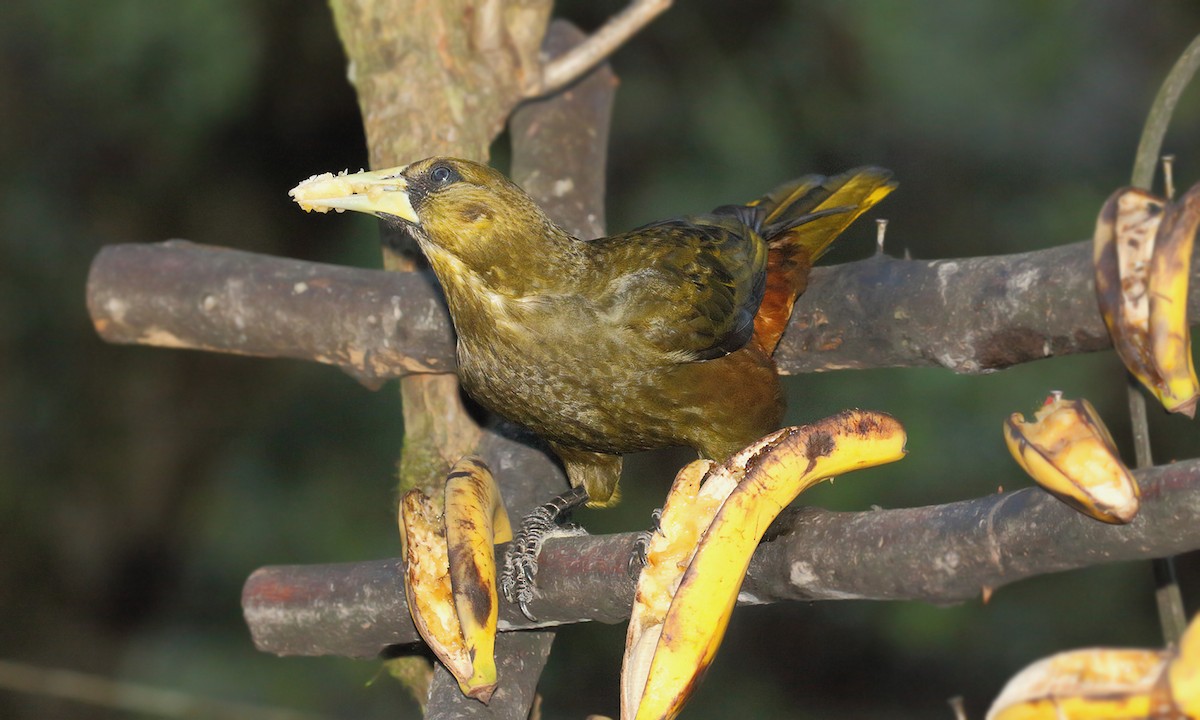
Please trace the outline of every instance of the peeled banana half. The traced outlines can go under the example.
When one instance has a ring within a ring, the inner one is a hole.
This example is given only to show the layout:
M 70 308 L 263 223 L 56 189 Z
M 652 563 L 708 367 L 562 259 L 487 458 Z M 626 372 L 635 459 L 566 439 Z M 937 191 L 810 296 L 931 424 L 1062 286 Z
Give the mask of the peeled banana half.
M 494 654 L 498 615 L 494 545 L 511 539 L 511 527 L 494 478 L 480 459 L 467 456 L 454 465 L 447 477 L 443 513 L 439 513 L 433 501 L 420 490 L 411 490 L 401 499 L 400 522 L 405 541 L 407 566 L 405 580 L 406 595 L 415 626 L 430 648 L 456 679 L 465 695 L 488 703 L 497 685 L 497 673 Z
M 621 720 L 675 718 L 718 650 L 753 552 L 773 519 L 801 492 L 820 481 L 845 472 L 895 461 L 904 456 L 906 436 L 899 422 L 885 413 L 850 410 L 807 426 L 786 428 L 763 438 L 718 466 L 702 460 L 685 467 L 676 478 L 647 552 L 647 564 L 640 576 L 627 637 L 622 673 Z
M 1200 624 L 1194 619 L 1176 649 L 1161 650 L 1097 648 L 1060 653 L 1033 663 L 1011 679 L 994 702 L 987 715 L 987 720 L 1130 720 L 1134 718 L 1200 719 Z
M 1112 438 L 1093 406 L 1086 399 L 1070 400 L 1056 392 L 1049 396 L 1030 422 L 1019 413 L 1014 413 L 1004 422 L 1004 435 L 1008 449 L 1017 462 L 1038 484 L 1075 509 L 1100 521 L 1114 524 L 1129 523 L 1138 512 L 1140 493 L 1137 483 L 1120 458 Z
M 1097 297 L 1101 313 L 1117 352 L 1130 372 L 1170 411 L 1193 417 L 1200 390 L 1192 359 L 1187 309 L 1188 282 L 1196 231 L 1200 223 L 1200 185 L 1195 186 L 1177 201 L 1169 201 L 1137 188 L 1123 188 L 1106 200 L 1097 221 L 1093 242 Z

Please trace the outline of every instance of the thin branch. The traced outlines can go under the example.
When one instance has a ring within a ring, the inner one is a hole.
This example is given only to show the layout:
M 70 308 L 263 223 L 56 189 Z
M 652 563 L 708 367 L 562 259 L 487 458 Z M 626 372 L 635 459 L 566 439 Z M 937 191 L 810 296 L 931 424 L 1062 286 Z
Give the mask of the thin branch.
M 1136 153 L 1132 181 L 1134 186 L 1150 191 L 1153 181 L 1154 170 L 1161 153 L 1162 143 L 1182 91 L 1191 81 L 1200 65 L 1200 36 L 1197 36 L 1182 54 L 1164 81 L 1150 109 Z M 1182 636 L 1187 624 L 1187 618 L 1172 556 L 1154 559 L 1155 597 L 1165 642 L 1169 645 L 1177 643 Z M 1153 464 L 1149 433 L 1146 398 L 1132 374 L 1126 373 L 1125 378 L 1137 467 L 1147 467 Z M 1169 200 L 1173 193 L 1168 172 L 1166 194 Z
M 607 58 L 629 39 L 672 5 L 673 0 L 633 0 L 629 6 L 615 16 L 583 42 L 568 52 L 544 64 L 539 82 L 526 90 L 526 98 L 541 97 L 566 87 Z
M 209 718 L 213 720 L 320 720 L 320 716 L 284 709 L 224 701 L 167 688 L 157 687 L 66 669 L 42 667 L 9 660 L 0 660 L 0 688 L 8 690 L 142 715 L 164 718 Z
M 1181 94 L 1200 67 L 1200 36 L 1197 36 L 1183 52 L 1159 89 L 1146 121 L 1136 154 L 1131 184 L 1144 189 L 1150 189 L 1153 181 L 1155 167 L 1159 161 L 1163 140 Z
M 938 603 L 966 600 L 1024 578 L 1105 563 L 1139 560 L 1200 548 L 1200 459 L 1136 471 L 1144 500 L 1138 517 L 1128 526 L 1110 526 L 1086 518 L 1036 487 L 938 506 L 848 513 L 809 508 L 790 509 L 776 522 L 755 554 L 741 594 L 742 603 L 843 599 L 916 600 Z M 401 559 L 336 565 L 279 566 L 260 569 L 248 579 L 243 592 L 243 611 L 258 648 L 284 655 L 340 655 L 371 658 L 389 645 L 417 642 L 404 601 Z M 556 538 L 547 542 L 539 559 L 539 593 L 531 609 L 543 625 L 585 621 L 620 622 L 627 618 L 634 591 L 625 566 L 637 534 Z M 501 604 L 501 630 L 535 628 L 513 605 Z

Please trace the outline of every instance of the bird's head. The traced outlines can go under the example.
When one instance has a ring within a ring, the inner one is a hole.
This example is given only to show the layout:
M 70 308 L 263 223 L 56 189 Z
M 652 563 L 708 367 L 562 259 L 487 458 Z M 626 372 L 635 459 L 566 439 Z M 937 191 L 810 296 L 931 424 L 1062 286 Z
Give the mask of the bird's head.
M 499 172 L 487 166 L 458 158 L 433 157 L 401 167 L 368 172 L 317 175 L 299 184 L 289 193 L 304 210 L 322 212 L 351 210 L 376 216 L 387 222 L 405 227 L 418 241 L 437 267 L 440 254 L 446 262 L 461 262 L 479 271 L 502 266 L 539 249 L 523 246 L 533 238 L 545 236 L 549 221 L 528 195 Z

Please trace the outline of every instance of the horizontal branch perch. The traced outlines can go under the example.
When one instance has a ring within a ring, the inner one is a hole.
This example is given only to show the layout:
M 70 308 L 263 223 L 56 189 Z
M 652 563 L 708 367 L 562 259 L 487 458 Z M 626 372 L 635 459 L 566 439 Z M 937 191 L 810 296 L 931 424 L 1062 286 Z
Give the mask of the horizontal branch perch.
M 88 284 L 88 307 L 97 331 L 106 341 L 310 360 L 338 365 L 368 384 L 414 372 L 450 372 L 454 366 L 452 327 L 437 290 L 422 276 L 310 263 L 175 241 L 158 244 L 107 246 L 94 259 Z M 884 256 L 815 270 L 808 291 L 800 298 L 776 356 L 782 373 L 791 374 L 849 368 L 941 366 L 963 374 L 984 372 L 1047 357 L 1100 350 L 1111 346 L 1095 303 L 1090 244 L 1077 243 L 1023 254 L 936 261 L 900 260 Z M 1200 282 L 1192 277 L 1189 315 L 1200 318 Z
M 454 372 L 453 333 L 446 310 L 430 279 L 418 273 L 396 273 L 306 262 L 173 240 L 158 244 L 106 246 L 92 263 L 87 288 L 88 309 L 98 333 L 108 342 L 203 350 L 256 356 L 294 358 L 337 365 L 370 385 L 413 372 Z
M 1200 548 L 1200 459 L 1136 471 L 1144 502 L 1139 516 L 1128 526 L 1109 526 L 1082 516 L 1039 489 L 1032 488 L 938 506 L 848 513 L 801 507 L 784 514 L 756 552 L 741 593 L 742 602 L 762 603 L 786 600 L 849 599 L 914 600 L 943 603 L 978 597 L 985 588 L 992 589 L 1032 576 L 1110 562 L 1146 559 Z M 258 649 L 285 655 L 376 656 L 388 645 L 418 642 L 404 599 L 402 560 L 391 559 L 364 563 L 265 567 L 253 573 L 243 591 L 243 611 Z M 539 559 L 539 597 L 530 607 L 545 625 L 592 620 L 617 623 L 627 618 L 633 594 L 626 563 L 637 535 L 631 534 L 571 537 L 548 540 Z M 502 602 L 501 628 L 507 630 L 532 627 L 514 606 Z

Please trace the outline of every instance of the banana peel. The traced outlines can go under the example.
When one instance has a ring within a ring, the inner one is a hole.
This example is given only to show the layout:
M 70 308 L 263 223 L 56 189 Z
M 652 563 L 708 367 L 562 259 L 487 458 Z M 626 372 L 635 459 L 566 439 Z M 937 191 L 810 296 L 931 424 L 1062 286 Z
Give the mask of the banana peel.
M 443 514 L 432 499 L 418 488 L 404 494 L 400 504 L 400 526 L 406 553 L 405 591 L 410 612 L 419 634 L 456 679 L 464 695 L 488 703 L 497 685 L 494 649 L 498 612 L 494 544 L 511 540 L 511 527 L 492 474 L 480 459 L 469 457 L 459 460 L 448 475 Z
M 987 713 L 987 720 L 1059 720 L 1064 717 L 1079 720 L 1126 720 L 1134 718 L 1200 718 L 1200 624 L 1194 620 L 1181 639 L 1179 648 L 1164 650 L 1098 648 L 1060 653 L 1033 663 L 1010 679 Z
M 675 718 L 716 653 L 733 609 L 752 554 L 770 523 L 799 493 L 818 482 L 845 472 L 891 462 L 903 458 L 906 437 L 900 422 L 883 413 L 856 410 L 844 412 L 811 425 L 787 428 L 769 435 L 717 466 L 705 460 L 690 464 L 677 475 L 647 552 L 647 563 L 640 576 L 629 627 L 621 683 L 621 720 Z
M 1195 238 L 1200 222 L 1200 184 L 1196 184 L 1177 201 L 1169 203 L 1159 229 L 1149 275 L 1149 328 L 1151 356 L 1163 382 L 1161 401 L 1168 410 L 1194 417 L 1200 392 L 1191 351 L 1190 330 L 1187 314 L 1188 285 Z
M 512 529 L 496 483 L 487 466 L 479 458 L 467 457 L 459 461 L 447 476 L 445 503 L 445 522 L 450 577 L 455 608 L 467 650 L 472 662 L 472 675 L 467 685 L 480 688 L 495 687 L 497 678 L 494 650 L 498 619 L 497 575 L 494 545 L 512 540 Z
M 1195 186 L 1175 203 L 1136 188 L 1122 188 L 1108 198 L 1097 219 L 1093 248 L 1098 304 L 1116 350 L 1128 370 L 1170 411 L 1193 417 L 1200 390 L 1191 355 L 1190 334 L 1186 308 L 1191 259 L 1196 231 L 1200 223 L 1200 185 Z
M 412 489 L 402 497 L 400 505 L 401 530 L 405 537 L 406 558 L 405 590 L 408 604 L 416 629 L 437 657 L 458 681 L 464 693 L 469 695 L 478 690 L 466 683 L 472 676 L 471 660 L 462 637 L 461 625 L 455 611 L 449 573 L 448 552 L 444 529 L 444 521 L 431 499 L 420 489 Z
M 1180 638 L 1176 653 L 1169 662 L 1167 670 L 1167 682 L 1171 700 L 1184 716 L 1190 718 L 1200 718 L 1200 620 L 1194 618 Z
M 1060 718 L 1150 718 L 1154 688 L 1168 663 L 1164 653 L 1152 651 L 1098 648 L 1060 653 L 1032 664 L 1009 681 L 987 715 L 987 720 L 1056 720 Z
M 1075 509 L 1100 521 L 1112 524 L 1129 523 L 1139 510 L 1140 490 L 1128 468 L 1121 462 L 1112 437 L 1092 405 L 1086 399 L 1068 400 L 1056 392 L 1048 397 L 1031 422 L 1026 421 L 1021 413 L 1014 413 L 1004 422 L 1004 435 L 1008 449 L 1016 461 L 1038 484 Z

